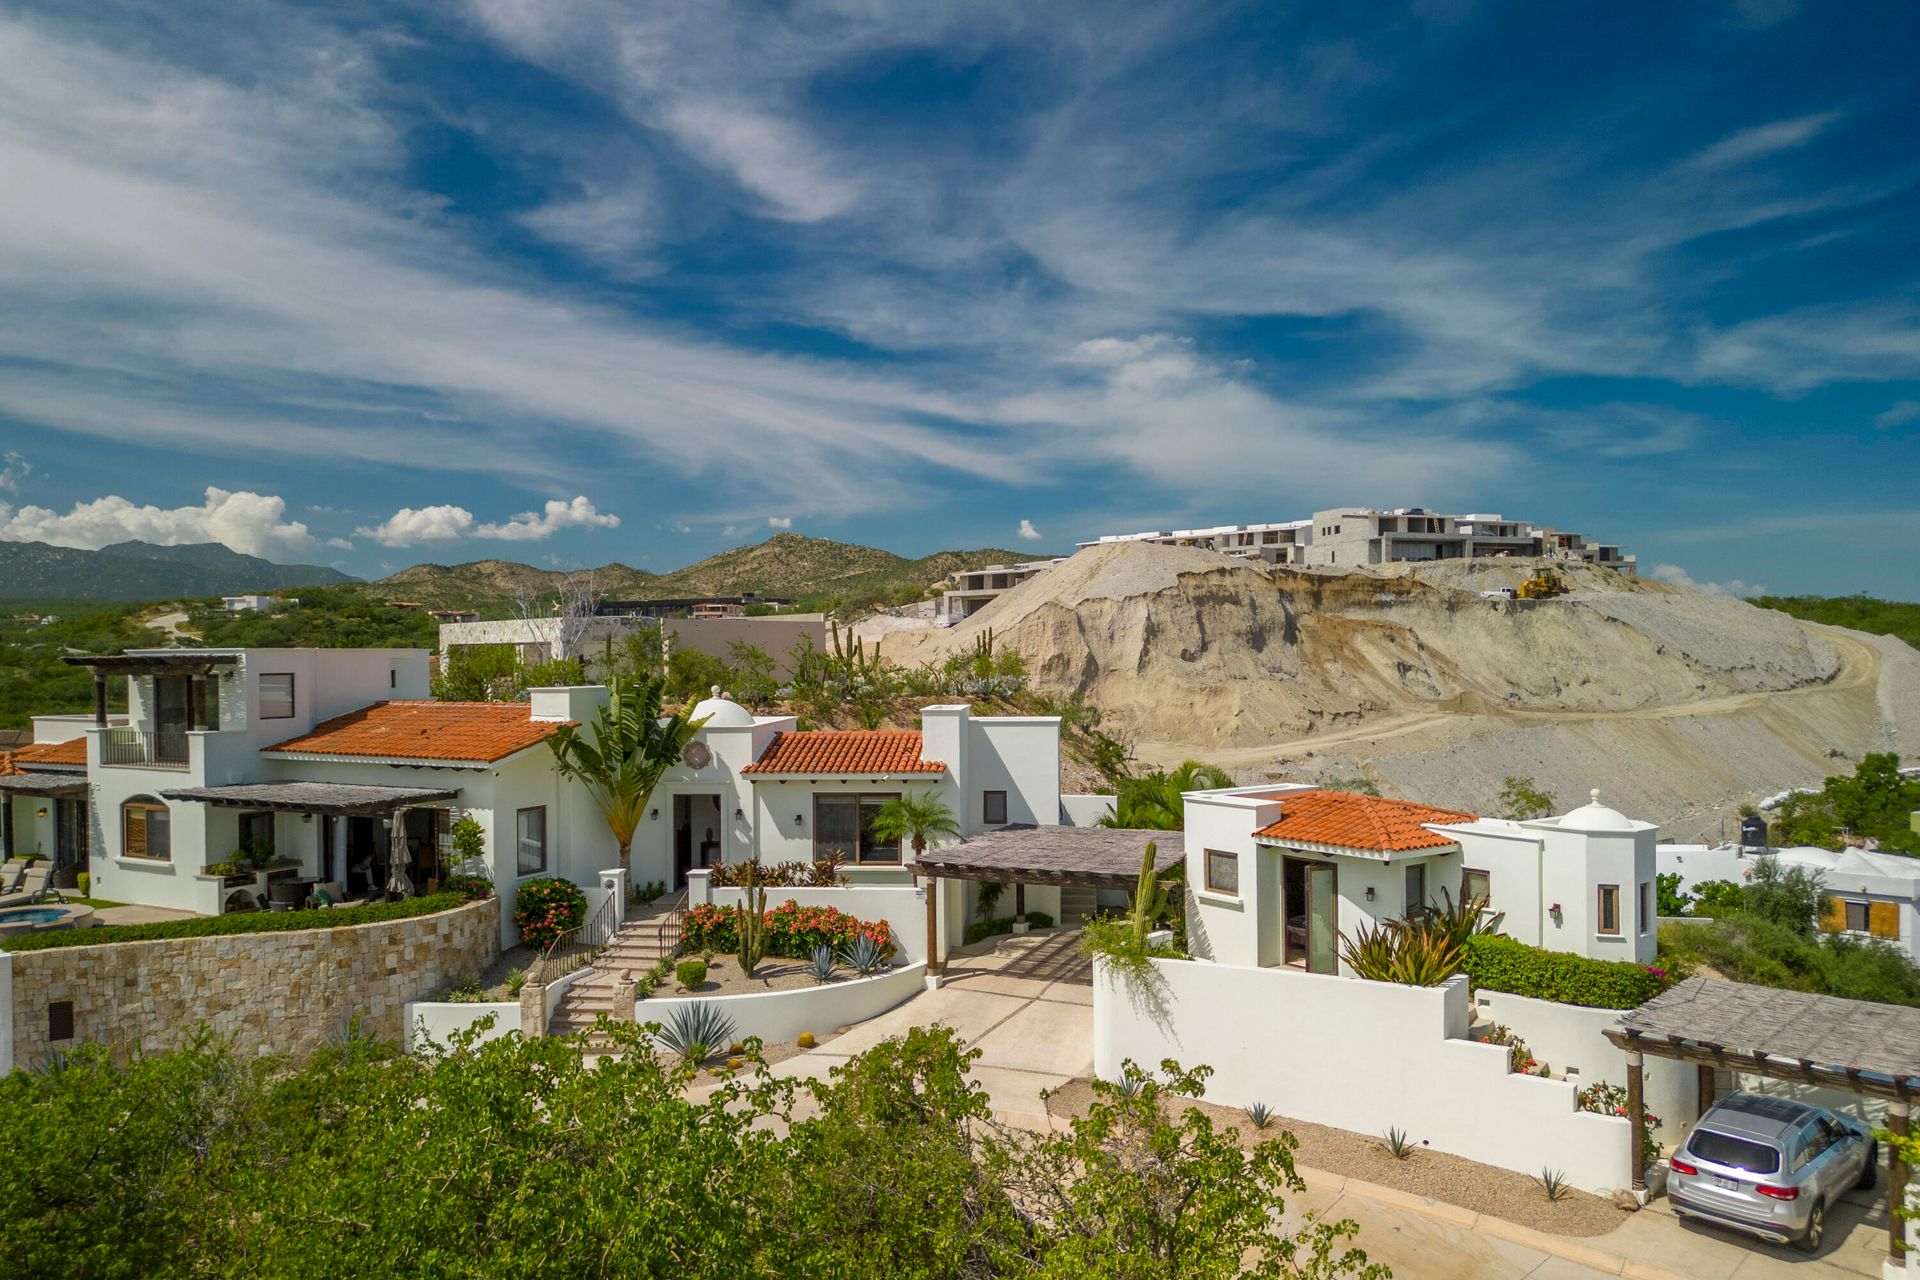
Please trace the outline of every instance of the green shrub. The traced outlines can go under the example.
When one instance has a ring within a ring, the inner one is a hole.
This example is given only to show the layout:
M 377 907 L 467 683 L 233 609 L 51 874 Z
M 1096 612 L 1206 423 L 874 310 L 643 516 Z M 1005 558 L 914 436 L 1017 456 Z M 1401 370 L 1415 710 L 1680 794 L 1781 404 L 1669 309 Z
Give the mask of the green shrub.
M 1671 984 L 1665 970 L 1631 962 L 1598 960 L 1572 954 L 1544 950 L 1502 935 L 1482 935 L 1469 939 L 1464 950 L 1464 969 L 1474 987 L 1578 1006 L 1630 1010 L 1653 998 Z
M 78 896 L 85 898 L 90 897 L 91 877 L 90 872 L 82 871 L 77 874 L 77 888 Z
M 674 967 L 674 975 L 680 987 L 687 989 L 696 987 L 705 982 L 708 971 L 708 965 L 697 957 L 680 960 Z
M 482 876 L 456 873 L 446 877 L 442 885 L 443 891 L 457 893 L 466 901 L 481 900 L 493 895 L 493 886 L 490 880 Z
M 19 935 L 0 940 L 0 949 L 17 952 L 63 947 L 184 938 L 295 931 L 304 929 L 333 928 L 390 921 L 437 913 L 465 905 L 458 894 L 444 892 L 394 902 L 347 908 L 303 910 L 283 912 L 246 912 L 219 916 L 74 930 L 55 930 Z
M 1683 964 L 1704 965 L 1732 980 L 1784 989 L 1806 991 L 1853 999 L 1911 1006 L 1920 1005 L 1920 970 L 1900 948 L 1885 940 L 1825 932 L 1807 936 L 1792 928 L 1741 910 L 1713 920 L 1672 924 L 1661 928 L 1661 953 Z
M 992 936 L 1011 933 L 1016 920 L 1015 916 L 1004 916 L 986 920 L 978 921 L 968 926 L 965 933 L 965 943 L 971 944 Z M 1031 911 L 1025 915 L 1030 928 L 1050 928 L 1055 922 L 1051 915 L 1045 912 Z

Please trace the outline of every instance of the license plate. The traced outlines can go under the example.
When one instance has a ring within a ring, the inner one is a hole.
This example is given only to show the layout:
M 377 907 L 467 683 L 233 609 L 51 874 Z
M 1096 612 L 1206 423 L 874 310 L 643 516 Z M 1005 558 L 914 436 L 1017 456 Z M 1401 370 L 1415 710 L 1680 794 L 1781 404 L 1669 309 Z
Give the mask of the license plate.
M 1738 1190 L 1741 1185 L 1737 1180 L 1718 1176 L 1713 1177 L 1713 1184 L 1723 1189 Z

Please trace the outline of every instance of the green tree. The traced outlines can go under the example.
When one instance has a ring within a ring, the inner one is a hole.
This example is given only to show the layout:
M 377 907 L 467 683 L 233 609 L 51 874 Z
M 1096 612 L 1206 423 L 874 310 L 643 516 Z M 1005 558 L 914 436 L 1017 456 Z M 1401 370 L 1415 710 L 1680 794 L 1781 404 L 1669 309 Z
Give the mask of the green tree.
M 453 647 L 430 684 L 433 697 L 442 701 L 513 701 L 519 698 L 524 688 L 522 663 L 514 646 L 504 644 Z
M 1693 903 L 1692 896 L 1682 891 L 1683 878 L 1680 873 L 1661 873 L 1656 876 L 1657 915 L 1675 917 L 1690 914 Z
M 1100 825 L 1123 829 L 1184 830 L 1184 793 L 1230 787 L 1233 781 L 1226 772 L 1216 766 L 1189 759 L 1172 771 L 1154 770 L 1144 775 L 1122 778 L 1116 783 L 1114 813 L 1101 819 Z
M 1884 851 L 1920 855 L 1920 835 L 1911 828 L 1911 814 L 1920 808 L 1920 777 L 1907 777 L 1899 772 L 1899 757 L 1890 753 L 1871 753 L 1863 757 L 1852 774 L 1828 778 L 1818 792 L 1797 792 L 1780 805 L 1772 817 L 1772 839 L 1777 846 L 1808 845 L 1836 850 L 1844 847 L 1846 835 L 1874 839 Z
M 1348 1244 L 1358 1231 L 1353 1223 L 1310 1219 L 1301 1227 L 1282 1227 L 1287 1196 L 1306 1192 L 1293 1163 L 1298 1140 L 1285 1131 L 1246 1150 L 1233 1132 L 1221 1132 L 1191 1100 L 1203 1096 L 1209 1068 L 1186 1069 L 1168 1059 L 1157 1079 L 1130 1061 L 1122 1064 L 1126 1086 L 1096 1080 L 1092 1106 L 1065 1131 L 1041 1135 L 1011 1150 L 1018 1163 L 1005 1174 L 1037 1221 L 1047 1224 L 1047 1238 L 1029 1274 L 1061 1280 L 1187 1280 L 1238 1277 L 1286 1279 L 1344 1277 L 1384 1280 L 1390 1273 Z
M 774 702 L 780 692 L 775 659 L 762 647 L 735 640 L 729 645 L 730 665 L 726 686 L 732 696 L 747 706 L 763 710 Z
M 609 703 L 596 711 L 591 742 L 575 725 L 564 725 L 548 739 L 561 775 L 587 786 L 617 842 L 623 881 L 631 885 L 631 842 L 639 820 L 664 773 L 675 765 L 704 722 L 692 719 L 690 706 L 670 716 L 663 716 L 663 682 L 651 679 L 634 683 L 617 677 L 609 687 Z
M 726 665 L 721 659 L 693 648 L 681 648 L 674 651 L 667 662 L 667 672 L 663 687 L 669 700 L 691 703 L 706 698 L 714 687 L 725 689 L 730 674 Z
M 1499 794 L 1499 802 L 1507 818 L 1521 821 L 1540 818 L 1551 814 L 1556 807 L 1556 800 L 1552 793 L 1539 787 L 1531 776 L 1508 776 L 1504 778 Z
M 924 853 L 929 844 L 942 838 L 957 838 L 963 833 L 949 806 L 931 790 L 904 793 L 885 802 L 875 813 L 871 826 L 874 835 L 884 841 L 907 841 L 917 857 Z
M 1782 866 L 1776 857 L 1764 856 L 1755 859 L 1742 892 L 1741 905 L 1744 911 L 1805 937 L 1811 937 L 1817 921 L 1827 913 L 1833 900 L 1824 892 L 1822 873 L 1806 866 Z
M 1699 883 L 1695 890 L 1692 914 L 1705 917 L 1719 917 L 1741 910 L 1744 906 L 1744 886 L 1732 881 L 1718 880 Z

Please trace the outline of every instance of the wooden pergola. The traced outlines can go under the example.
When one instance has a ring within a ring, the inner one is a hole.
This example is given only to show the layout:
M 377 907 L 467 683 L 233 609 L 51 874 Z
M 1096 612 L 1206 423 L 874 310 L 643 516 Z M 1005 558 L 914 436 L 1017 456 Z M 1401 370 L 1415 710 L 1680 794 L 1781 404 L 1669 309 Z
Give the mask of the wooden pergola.
M 1625 1016 L 1605 1035 L 1626 1054 L 1634 1188 L 1644 1190 L 1646 1168 L 1640 1136 L 1644 1123 L 1643 1054 L 1695 1063 L 1699 1072 L 1701 1114 L 1712 1104 L 1715 1069 L 1737 1070 L 1879 1098 L 1887 1103 L 1887 1129 L 1899 1136 L 1909 1132 L 1911 1102 L 1920 1092 L 1920 1009 L 1695 977 L 1684 981 Z M 1888 1193 L 1889 1228 L 1888 1256 L 1896 1262 L 1905 1257 L 1904 1224 L 1897 1211 L 1905 1204 L 1909 1171 L 1896 1150 L 1889 1154 Z
M 112 655 L 63 657 L 64 664 L 89 668 L 95 681 L 94 712 L 96 726 L 108 725 L 107 681 L 114 677 L 163 676 L 183 676 L 192 680 L 192 696 L 189 703 L 189 730 L 209 727 L 205 693 L 205 679 L 239 663 L 239 654 L 183 650 L 175 652 L 134 652 Z
M 1137 883 L 1147 844 L 1156 842 L 1155 872 L 1163 872 L 1184 861 L 1183 840 L 1179 832 L 1115 828 L 1014 825 L 916 855 L 915 873 L 927 877 L 928 972 L 937 977 L 943 970 L 943 952 L 938 939 L 937 881 L 942 878 L 1014 885 L 1017 921 L 1025 923 L 1025 884 L 1042 884 L 1131 890 Z

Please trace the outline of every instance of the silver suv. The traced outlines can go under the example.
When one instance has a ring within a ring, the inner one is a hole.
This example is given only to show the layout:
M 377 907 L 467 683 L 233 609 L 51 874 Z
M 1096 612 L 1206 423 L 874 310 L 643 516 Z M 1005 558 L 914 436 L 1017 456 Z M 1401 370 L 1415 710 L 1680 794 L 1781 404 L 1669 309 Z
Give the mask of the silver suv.
M 1810 1254 L 1821 1248 L 1827 1210 L 1849 1190 L 1875 1186 L 1879 1149 L 1867 1126 L 1828 1110 L 1778 1098 L 1737 1092 L 1714 1105 L 1695 1125 L 1684 1147 L 1669 1158 L 1668 1194 L 1674 1213 L 1731 1227 L 1777 1243 L 1791 1242 Z

